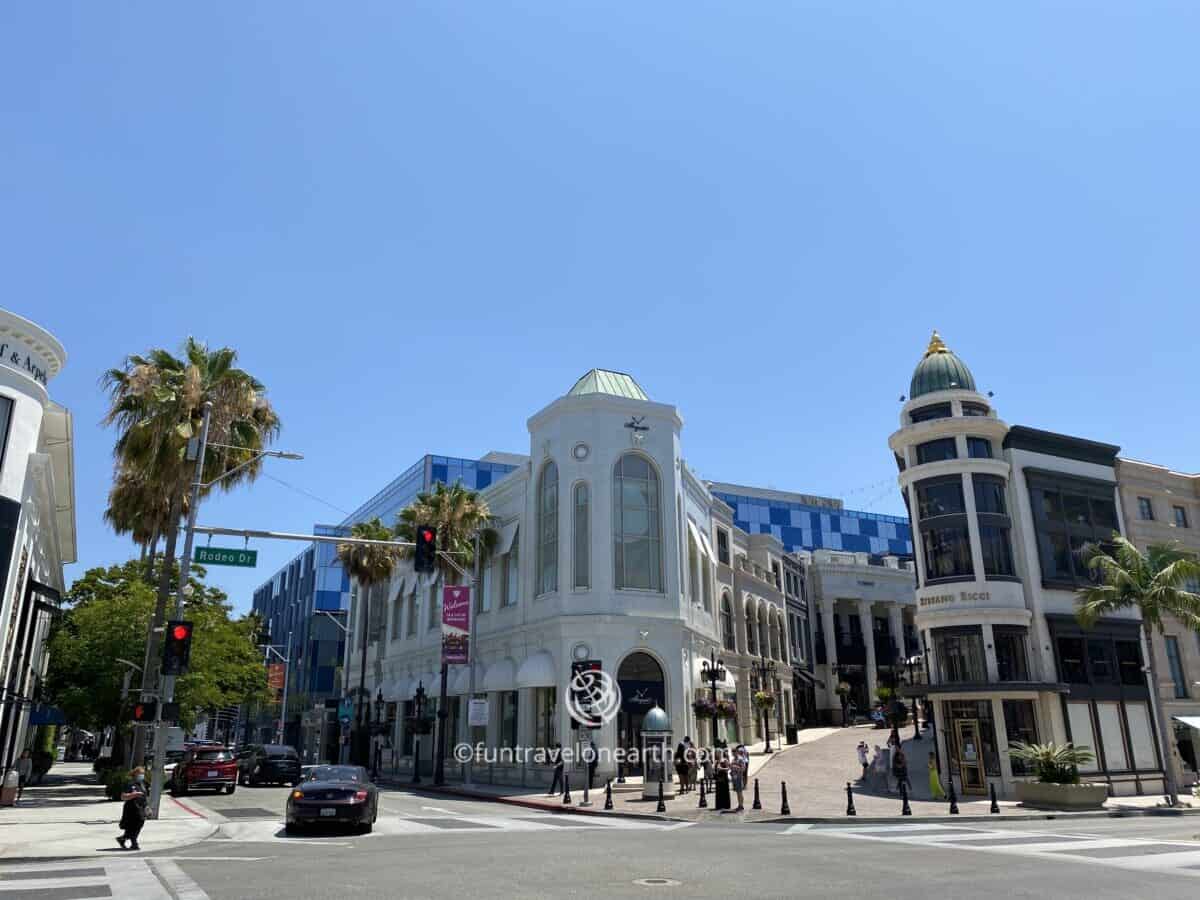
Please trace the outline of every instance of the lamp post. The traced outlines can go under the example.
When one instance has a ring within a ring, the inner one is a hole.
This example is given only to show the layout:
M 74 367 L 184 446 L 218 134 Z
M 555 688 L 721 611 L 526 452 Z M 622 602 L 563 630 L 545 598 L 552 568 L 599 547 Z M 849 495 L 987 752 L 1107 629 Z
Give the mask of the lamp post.
M 915 672 L 916 667 L 920 666 L 922 661 L 922 657 L 914 655 L 905 660 L 908 670 L 908 679 L 910 687 L 912 687 L 914 691 L 912 699 L 912 711 L 914 730 L 914 741 L 920 738 L 920 728 L 918 718 L 918 706 L 917 695 L 915 691 L 916 687 Z
M 423 687 L 423 682 L 419 681 L 417 689 L 414 694 L 414 744 L 413 765 L 414 769 L 412 780 L 412 784 L 420 784 L 420 737 L 424 724 L 424 711 L 426 692 Z
M 708 683 L 712 694 L 713 711 L 712 715 L 713 747 L 717 747 L 719 743 L 717 697 L 717 683 L 725 680 L 727 674 L 722 660 L 718 658 L 714 647 L 710 653 L 710 659 L 701 661 L 701 678 Z
M 935 763 L 939 771 L 941 771 L 940 752 L 936 735 L 936 714 L 934 714 L 934 703 L 927 711 L 927 720 L 930 726 L 935 756 Z M 927 687 L 933 684 L 932 671 L 930 667 L 928 646 L 922 637 L 922 651 Z
M 760 677 L 760 685 L 764 693 L 772 693 L 766 689 L 768 685 L 773 683 L 775 672 L 775 663 L 766 659 L 765 655 L 760 653 L 760 662 L 753 665 Z M 769 713 L 765 705 L 762 709 L 765 738 L 766 742 L 764 752 L 771 753 L 769 722 Z

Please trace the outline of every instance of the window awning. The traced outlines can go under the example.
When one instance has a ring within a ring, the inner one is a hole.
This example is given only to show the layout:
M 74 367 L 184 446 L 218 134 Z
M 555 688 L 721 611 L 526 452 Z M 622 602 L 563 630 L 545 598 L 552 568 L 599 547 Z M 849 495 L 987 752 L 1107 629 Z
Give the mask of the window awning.
M 544 688 L 556 686 L 557 682 L 553 658 L 548 651 L 541 650 L 527 657 L 522 663 L 516 675 L 516 688 Z
M 490 666 L 485 677 L 482 690 L 486 692 L 507 691 L 516 690 L 516 666 L 512 659 L 506 658 Z
M 704 551 L 713 563 L 717 562 L 716 556 L 713 551 L 707 531 L 703 529 L 698 529 L 702 546 Z
M 519 526 L 519 519 L 502 527 L 499 540 L 495 551 L 496 555 L 506 555 L 510 552 L 517 534 Z
M 1194 729 L 1200 730 L 1200 716 L 1183 716 L 1177 715 L 1172 717 L 1176 721 L 1180 722 Z
M 687 521 L 688 530 L 692 538 L 695 542 L 700 553 L 709 555 L 711 560 L 711 556 L 706 549 L 706 543 L 701 539 L 701 535 L 693 520 L 689 517 Z

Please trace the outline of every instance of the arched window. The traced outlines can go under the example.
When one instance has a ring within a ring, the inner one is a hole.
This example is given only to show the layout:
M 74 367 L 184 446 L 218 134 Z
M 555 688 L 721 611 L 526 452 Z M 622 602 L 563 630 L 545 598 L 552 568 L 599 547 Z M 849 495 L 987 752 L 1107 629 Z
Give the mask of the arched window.
M 734 623 L 731 600 L 728 592 L 723 592 L 721 602 L 721 624 L 724 647 L 730 651 L 736 651 L 736 642 L 734 628 Z
M 745 608 L 746 628 L 746 652 L 750 655 L 758 655 L 758 630 L 757 619 L 753 605 L 748 601 Z
M 619 459 L 614 468 L 613 518 L 615 587 L 619 589 L 637 589 L 662 591 L 661 520 L 658 476 L 647 460 L 637 453 L 627 453 Z
M 543 467 L 537 490 L 537 502 L 538 510 L 537 595 L 546 594 L 557 590 L 558 558 L 558 466 L 551 460 Z
M 759 643 L 761 648 L 760 652 L 763 656 L 770 654 L 770 648 L 768 627 L 765 603 L 758 607 L 758 635 Z
M 576 589 L 587 589 L 590 585 L 590 498 L 588 484 L 581 482 L 574 486 L 574 558 L 573 562 L 574 578 L 573 584 Z
M 780 659 L 780 648 L 778 624 L 777 620 L 772 613 L 769 623 L 770 647 L 770 656 L 775 659 Z
M 690 601 L 692 605 L 700 605 L 700 566 L 698 550 L 694 541 L 689 534 L 687 542 L 688 576 Z

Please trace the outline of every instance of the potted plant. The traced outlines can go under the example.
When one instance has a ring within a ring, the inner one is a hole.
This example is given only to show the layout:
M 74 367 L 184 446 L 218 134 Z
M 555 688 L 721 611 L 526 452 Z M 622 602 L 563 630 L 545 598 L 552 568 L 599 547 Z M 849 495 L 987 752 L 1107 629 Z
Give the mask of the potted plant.
M 771 693 L 760 690 L 755 693 L 753 698 L 756 707 L 762 710 L 768 710 L 772 709 L 775 703 L 775 696 Z
M 1029 763 L 1037 776 L 1036 782 L 1017 782 L 1016 787 L 1017 799 L 1025 806 L 1070 810 L 1101 808 L 1108 795 L 1107 784 L 1081 783 L 1078 768 L 1095 759 L 1090 748 L 1071 744 L 1059 745 L 1053 743 L 1037 744 L 1014 742 L 1009 749 L 1013 758 Z
M 695 715 L 699 718 L 711 718 L 717 710 L 717 704 L 713 702 L 710 698 L 697 698 L 692 705 Z
M 722 718 L 729 719 L 736 718 L 737 714 L 737 706 L 735 702 L 730 700 L 718 700 L 716 706 L 716 711 L 718 718 Z

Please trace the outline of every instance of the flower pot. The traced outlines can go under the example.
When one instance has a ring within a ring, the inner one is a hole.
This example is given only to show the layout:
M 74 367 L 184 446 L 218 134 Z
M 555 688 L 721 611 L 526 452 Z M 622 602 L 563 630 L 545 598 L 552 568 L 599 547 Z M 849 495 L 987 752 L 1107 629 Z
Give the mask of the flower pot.
M 1083 783 L 1075 785 L 1034 782 L 1016 782 L 1016 795 L 1022 806 L 1059 810 L 1081 810 L 1101 808 L 1108 796 L 1108 786 L 1104 784 Z

